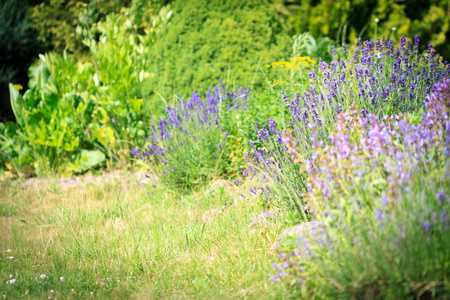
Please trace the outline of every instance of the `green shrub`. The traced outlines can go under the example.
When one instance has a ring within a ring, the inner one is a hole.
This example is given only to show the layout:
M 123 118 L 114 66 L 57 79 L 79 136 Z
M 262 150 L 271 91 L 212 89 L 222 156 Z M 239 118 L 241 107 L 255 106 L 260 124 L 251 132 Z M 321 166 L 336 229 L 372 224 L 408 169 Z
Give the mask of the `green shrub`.
M 262 87 L 263 79 L 259 69 L 264 67 L 267 63 L 275 61 L 281 57 L 289 56 L 289 39 L 272 5 L 264 0 L 238 1 L 211 1 L 205 0 L 193 1 L 181 0 L 176 3 L 173 19 L 167 29 L 162 33 L 149 53 L 152 67 L 151 74 L 147 81 L 147 94 L 161 103 L 170 99 L 177 93 L 183 96 L 188 96 L 194 90 L 202 94 L 219 79 L 224 80 L 229 87 L 237 85 L 244 86 L 252 85 L 253 90 L 257 91 Z

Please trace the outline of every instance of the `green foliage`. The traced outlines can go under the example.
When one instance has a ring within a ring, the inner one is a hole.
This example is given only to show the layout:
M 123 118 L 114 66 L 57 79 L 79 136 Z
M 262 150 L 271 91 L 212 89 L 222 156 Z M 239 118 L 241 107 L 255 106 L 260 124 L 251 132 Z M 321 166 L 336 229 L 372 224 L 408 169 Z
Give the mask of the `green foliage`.
M 237 85 L 243 86 L 252 85 L 253 90 L 258 91 L 262 86 L 260 69 L 268 63 L 288 54 L 289 40 L 281 23 L 272 6 L 266 0 L 238 1 L 209 1 L 205 0 L 195 1 L 180 0 L 176 3 L 173 20 L 152 48 L 149 54 L 152 67 L 151 75 L 147 80 L 148 87 L 145 93 L 160 103 L 170 100 L 177 92 L 182 96 L 190 95 L 193 89 L 202 94 L 220 79 L 224 80 L 229 87 Z
M 406 1 L 372 0 L 358 0 L 354 1 L 342 0 L 333 1 L 323 0 L 318 1 L 308 0 L 275 0 L 275 5 L 280 13 L 284 16 L 289 32 L 293 34 L 308 31 L 315 37 L 319 38 L 327 36 L 342 43 L 352 42 L 358 37 L 365 39 L 375 39 L 384 35 L 388 38 L 393 38 L 395 43 L 402 35 L 411 36 L 419 35 L 424 41 L 421 50 L 425 50 L 428 44 L 432 43 L 439 54 L 447 58 L 450 57 L 450 48 L 448 42 L 450 38 L 450 2 L 435 0 Z M 379 22 L 375 22 L 377 18 Z
M 30 69 L 29 88 L 22 96 L 14 86 L 10 85 L 11 103 L 20 128 L 17 135 L 32 147 L 35 160 L 39 162 L 35 165 L 37 174 L 47 174 L 51 172 L 81 172 L 100 164 L 107 158 L 110 164 L 125 162 L 130 145 L 139 143 L 144 132 L 143 114 L 141 109 L 142 103 L 140 88 L 149 68 L 147 52 L 155 37 L 159 24 L 165 19 L 156 15 L 153 19 L 155 26 L 140 34 L 135 17 L 128 17 L 128 9 L 123 14 L 109 15 L 104 22 L 98 23 L 89 30 L 89 37 L 97 35 L 99 40 L 87 37 L 84 42 L 90 51 L 90 60 L 83 62 L 75 62 L 67 53 L 61 54 L 52 53 L 41 55 L 38 64 Z
M 9 104 L 8 85 L 11 82 L 25 86 L 27 82 L 27 71 L 32 61 L 39 51 L 43 50 L 41 46 L 37 43 L 35 32 L 30 29 L 30 23 L 27 12 L 27 5 L 33 1 L 17 0 L 6 0 L 0 2 L 0 20 L 2 20 L 0 27 L 0 63 L 0 117 L 8 117 L 11 109 Z
M 83 35 L 77 34 L 76 29 L 81 33 L 82 27 L 89 26 L 97 22 L 105 19 L 106 15 L 113 12 L 118 13 L 122 7 L 127 7 L 131 4 L 131 0 L 97 0 L 93 1 L 89 0 L 49 0 L 33 7 L 30 11 L 30 15 L 32 26 L 39 34 L 39 39 L 53 49 L 59 52 L 66 50 L 79 56 L 80 55 L 87 52 L 86 48 L 83 44 Z
M 23 174 L 32 174 L 32 170 L 31 167 L 34 162 L 30 145 L 28 143 L 24 143 L 18 136 L 19 129 L 18 125 L 12 122 L 5 123 L 0 123 L 0 177 L 3 177 L 1 173 L 9 172 L 9 175 L 14 175 L 10 172 L 16 171 Z

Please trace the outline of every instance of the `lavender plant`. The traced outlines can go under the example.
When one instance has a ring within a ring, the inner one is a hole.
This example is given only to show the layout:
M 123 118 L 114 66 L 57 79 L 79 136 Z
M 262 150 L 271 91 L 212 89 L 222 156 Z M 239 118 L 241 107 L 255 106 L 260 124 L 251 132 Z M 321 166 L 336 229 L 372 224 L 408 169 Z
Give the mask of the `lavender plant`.
M 447 61 L 443 62 L 435 57 L 430 45 L 426 54 L 422 56 L 418 54 L 419 39 L 416 35 L 414 44 L 403 37 L 398 48 L 394 48 L 392 40 L 388 41 L 384 39 L 375 42 L 359 40 L 359 46 L 354 50 L 354 54 L 349 53 L 343 44 L 343 49 L 348 58 L 326 63 L 320 60 L 318 71 L 312 69 L 309 74 L 310 81 L 309 90 L 290 99 L 287 94 L 282 93 L 283 100 L 290 113 L 290 120 L 283 124 L 276 124 L 274 120 L 269 120 L 269 132 L 265 127 L 259 128 L 257 123 L 258 139 L 263 147 L 252 147 L 253 151 L 248 154 L 248 171 L 255 175 L 258 181 L 251 189 L 251 193 L 262 195 L 269 203 L 295 208 L 304 219 L 308 219 L 308 212 L 303 198 L 306 187 L 306 173 L 305 162 L 312 154 L 312 146 L 318 139 L 327 144 L 331 142 L 329 136 L 332 131 L 338 115 L 353 105 L 358 105 L 362 115 L 390 115 L 408 112 L 417 114 L 424 111 L 423 99 L 434 83 L 445 77 L 450 75 L 450 69 Z M 289 140 L 296 154 L 295 158 L 299 164 L 293 164 L 286 144 Z
M 314 143 L 314 154 L 305 163 L 309 172 L 308 191 L 305 196 L 309 211 L 319 222 L 319 228 L 308 238 L 286 245 L 281 257 L 285 260 L 280 266 L 273 264 L 278 273 L 271 276 L 272 280 L 298 285 L 300 294 L 307 298 L 394 298 L 420 297 L 449 298 L 448 268 L 450 240 L 448 215 L 450 208 L 450 79 L 444 78 L 433 87 L 424 104 L 427 111 L 420 123 L 416 125 L 410 122 L 405 114 L 387 117 L 382 122 L 375 114 L 364 115 L 355 107 L 338 116 L 335 133 L 331 135 L 329 146 L 318 140 Z
M 135 147 L 131 153 L 136 156 L 158 175 L 153 180 L 157 182 L 157 178 L 168 187 L 180 191 L 198 188 L 210 180 L 226 174 L 227 166 L 230 162 L 229 157 L 227 140 L 229 131 L 222 127 L 221 120 L 231 112 L 246 109 L 246 102 L 250 89 L 238 88 L 235 93 L 224 90 L 225 83 L 215 86 L 214 91 L 210 88 L 204 101 L 195 91 L 187 102 L 182 97 L 174 107 L 167 106 L 166 117 L 160 119 L 157 126 L 153 124 L 150 131 L 150 139 L 145 138 L 146 144 L 140 148 Z M 152 177 L 147 174 L 148 178 Z

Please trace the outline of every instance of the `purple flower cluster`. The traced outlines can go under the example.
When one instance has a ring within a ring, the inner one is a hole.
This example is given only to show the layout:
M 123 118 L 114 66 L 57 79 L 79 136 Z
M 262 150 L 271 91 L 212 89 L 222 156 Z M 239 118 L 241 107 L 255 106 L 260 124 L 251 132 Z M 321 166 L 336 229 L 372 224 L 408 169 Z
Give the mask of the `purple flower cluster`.
M 290 163 L 292 160 L 308 168 L 310 155 L 314 155 L 312 145 L 316 143 L 334 143 L 330 138 L 334 123 L 338 120 L 337 116 L 354 104 L 358 105 L 363 118 L 371 116 L 365 123 L 376 122 L 377 114 L 381 111 L 389 116 L 409 111 L 425 110 L 423 99 L 430 93 L 434 83 L 450 75 L 450 68 L 447 61 L 440 63 L 430 48 L 424 57 L 418 55 L 419 40 L 417 35 L 413 44 L 402 37 L 399 47 L 395 50 L 392 40 L 388 41 L 384 38 L 375 42 L 359 40 L 359 46 L 354 50 L 354 54 L 329 64 L 320 61 L 318 70 L 312 69 L 309 75 L 311 87 L 301 95 L 298 93 L 291 99 L 283 92 L 282 97 L 290 113 L 289 127 L 284 130 L 278 126 L 273 119 L 269 119 L 269 128 L 256 124 L 258 141 L 265 146 L 259 149 L 250 141 L 252 152 L 246 155 L 248 162 L 261 173 L 257 180 L 275 183 L 264 187 L 253 187 L 253 191 L 258 190 L 259 194 L 269 195 L 271 200 L 283 198 L 291 199 L 291 205 L 296 208 L 302 210 L 304 204 L 299 195 L 306 189 L 305 176 L 297 174 L 303 169 Z M 339 151 L 342 156 L 349 156 L 353 149 L 343 144 Z M 383 139 L 383 132 L 376 131 L 384 129 L 374 127 L 371 133 Z M 270 192 L 264 192 L 270 186 L 277 186 Z M 293 182 L 298 186 L 284 187 Z M 263 173 L 265 178 L 259 178 Z M 292 145 L 289 149 L 286 144 Z
M 194 169 L 198 171 L 202 166 L 204 171 L 209 170 L 215 166 L 213 157 L 219 159 L 220 155 L 214 151 L 223 152 L 229 132 L 221 127 L 221 116 L 226 106 L 227 111 L 246 110 L 247 106 L 247 99 L 251 89 L 238 88 L 234 93 L 223 89 L 223 83 L 213 89 L 209 88 L 204 101 L 195 91 L 187 102 L 182 97 L 174 107 L 166 106 L 166 118 L 161 118 L 158 122 L 158 126 L 152 123 L 149 140 L 145 137 L 146 144 L 140 149 L 136 147 L 131 150 L 132 154 L 148 164 L 159 166 L 163 165 L 166 170 L 162 172 L 162 176 L 167 175 L 171 172 L 187 172 L 189 162 L 183 160 L 196 160 Z M 199 157 L 205 157 L 205 161 L 200 160 Z M 198 174 L 196 176 L 208 176 L 205 174 Z M 205 150 L 209 153 L 199 153 Z
M 308 189 L 309 201 L 332 203 L 334 207 L 338 206 L 339 199 L 348 198 L 349 191 L 341 188 L 343 181 L 349 183 L 365 182 L 369 185 L 381 187 L 379 178 L 384 178 L 387 186 L 386 193 L 380 202 L 384 208 L 388 203 L 388 198 L 395 198 L 398 188 L 406 183 L 419 166 L 428 164 L 432 161 L 446 160 L 450 155 L 450 117 L 449 113 L 450 99 L 450 79 L 445 78 L 433 86 L 433 91 L 427 98 L 425 104 L 427 111 L 420 123 L 416 125 L 412 124 L 406 115 L 394 115 L 386 118 L 382 121 L 377 116 L 370 114 L 366 117 L 361 117 L 361 113 L 354 107 L 349 111 L 338 116 L 335 133 L 330 135 L 330 144 L 325 146 L 319 140 L 314 143 L 314 153 L 305 165 L 309 174 L 309 182 Z M 382 219 L 382 210 L 376 208 L 375 213 L 376 219 Z M 314 209 L 321 209 L 320 205 L 308 203 L 310 208 L 310 212 Z
M 316 139 L 313 145 L 313 152 L 305 164 L 308 174 L 308 188 L 305 194 L 306 208 L 318 223 L 318 230 L 300 244 L 291 243 L 289 250 L 279 254 L 283 261 L 282 266 L 273 265 L 278 274 L 270 275 L 272 281 L 294 282 L 299 277 L 298 284 L 308 285 L 326 272 L 342 273 L 340 265 L 324 270 L 336 258 L 348 257 L 342 264 L 356 265 L 358 271 L 361 265 L 358 261 L 362 259 L 376 262 L 385 257 L 397 256 L 402 262 L 394 264 L 399 272 L 407 273 L 404 262 L 421 261 L 422 258 L 448 248 L 448 238 L 450 201 L 447 195 L 450 172 L 450 78 L 443 78 L 433 86 L 431 94 L 426 97 L 425 106 L 426 110 L 420 123 L 415 124 L 410 121 L 407 114 L 403 114 L 380 118 L 370 113 L 365 117 L 355 105 L 339 116 L 328 145 Z M 292 151 L 295 144 L 292 140 L 287 143 L 288 151 Z M 309 251 L 309 243 L 315 243 L 314 252 Z M 386 254 L 390 248 L 393 253 Z M 426 268 L 436 267 L 428 264 Z M 316 254 L 316 259 L 311 259 Z

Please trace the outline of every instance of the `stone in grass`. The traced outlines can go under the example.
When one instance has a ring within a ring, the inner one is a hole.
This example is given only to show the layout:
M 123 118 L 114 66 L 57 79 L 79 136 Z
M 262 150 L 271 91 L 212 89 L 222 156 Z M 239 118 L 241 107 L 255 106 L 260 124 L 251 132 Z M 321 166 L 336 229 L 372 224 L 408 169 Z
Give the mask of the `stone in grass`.
M 300 241 L 305 237 L 309 236 L 310 235 L 312 231 L 318 228 L 318 222 L 316 221 L 311 221 L 307 222 L 301 223 L 286 230 L 281 233 L 272 247 L 272 249 L 278 250 L 280 246 L 284 239 L 288 238 L 287 237 L 291 238 L 295 238 Z

